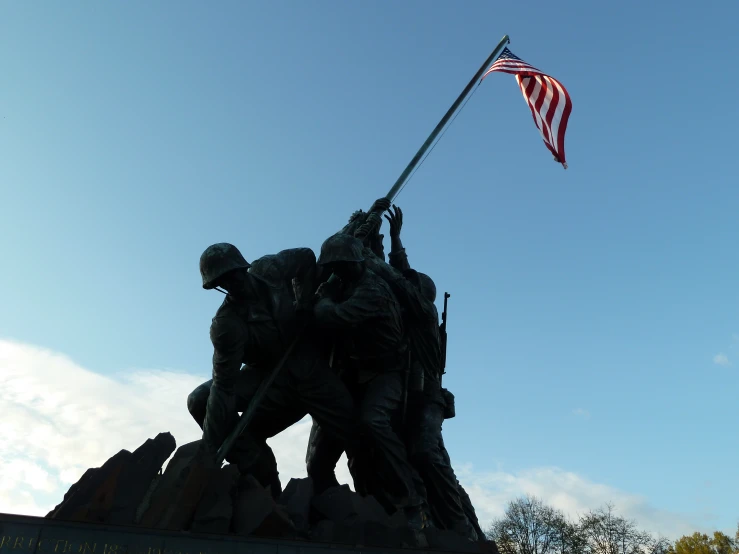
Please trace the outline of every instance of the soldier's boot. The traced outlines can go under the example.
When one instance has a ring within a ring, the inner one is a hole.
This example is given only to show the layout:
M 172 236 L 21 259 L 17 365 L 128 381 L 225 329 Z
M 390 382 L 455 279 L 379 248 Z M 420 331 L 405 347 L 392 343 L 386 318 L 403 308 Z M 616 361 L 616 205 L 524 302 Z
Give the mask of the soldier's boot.
M 249 437 L 246 432 L 239 437 L 226 458 L 228 462 L 237 466 L 241 475 L 251 475 L 263 486 L 270 489 L 273 498 L 277 500 L 282 493 L 282 489 L 276 462 L 273 451 L 266 443 L 260 444 Z
M 458 481 L 457 484 L 464 513 L 469 523 L 474 530 L 478 541 L 486 541 L 488 540 L 485 534 L 480 527 L 479 522 L 469 496 L 461 484 Z
M 322 468 L 318 468 L 314 465 L 308 463 L 307 470 L 307 474 L 312 479 L 314 488 L 314 494 L 317 495 L 332 487 L 337 487 L 340 485 L 335 475 L 335 473 L 332 469 L 324 467 Z
M 432 522 L 428 508 L 424 502 L 404 508 L 404 512 L 410 528 L 416 531 L 423 531 L 423 530 L 434 526 Z

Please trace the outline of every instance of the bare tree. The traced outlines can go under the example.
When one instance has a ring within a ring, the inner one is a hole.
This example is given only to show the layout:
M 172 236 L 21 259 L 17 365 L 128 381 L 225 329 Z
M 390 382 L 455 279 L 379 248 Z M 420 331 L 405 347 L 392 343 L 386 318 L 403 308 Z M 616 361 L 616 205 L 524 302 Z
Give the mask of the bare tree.
M 579 533 L 585 544 L 585 554 L 665 554 L 670 545 L 669 540 L 662 538 L 654 538 L 651 534 L 638 529 L 635 522 L 616 515 L 612 504 L 607 504 L 604 508 L 589 512 L 581 518 L 579 525 Z
M 563 545 L 569 538 L 572 543 L 573 526 L 567 522 L 563 514 L 559 511 L 545 504 L 534 496 L 527 496 L 514 500 L 508 504 L 504 517 L 493 522 L 489 534 L 495 541 L 501 554 L 563 554 Z M 574 554 L 572 550 L 568 549 L 567 554 Z
M 585 554 L 587 544 L 581 532 L 579 524 L 570 522 L 563 517 L 555 522 L 555 527 L 559 537 L 558 540 L 560 554 Z
M 581 516 L 577 523 L 568 521 L 562 512 L 545 504 L 534 496 L 527 496 L 513 501 L 508 504 L 504 517 L 493 522 L 488 534 L 496 543 L 501 554 L 681 554 L 669 551 L 671 544 L 666 538 L 654 538 L 650 533 L 640 530 L 634 521 L 626 519 L 616 514 L 612 503 Z M 731 554 L 724 551 L 706 554 Z M 687 554 L 705 554 L 693 552 Z

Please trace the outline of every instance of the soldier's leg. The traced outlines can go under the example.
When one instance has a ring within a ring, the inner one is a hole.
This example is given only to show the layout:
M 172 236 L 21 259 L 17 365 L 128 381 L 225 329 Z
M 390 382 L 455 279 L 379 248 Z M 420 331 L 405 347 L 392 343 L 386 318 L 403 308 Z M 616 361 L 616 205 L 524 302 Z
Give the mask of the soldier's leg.
M 306 462 L 307 474 L 313 479 L 315 493 L 319 494 L 328 488 L 339 485 L 335 475 L 335 467 L 345 449 L 343 444 L 338 438 L 327 433 L 314 418 L 306 456 Z
M 324 432 L 336 438 L 347 446 L 350 450 L 356 442 L 357 421 L 353 398 L 344 383 L 327 367 L 313 367 L 307 378 L 296 381 L 294 385 L 298 401 L 303 407 L 305 412 L 309 413 Z
M 187 399 L 187 406 L 189 412 L 201 428 L 202 430 L 206 413 L 206 409 L 212 383 L 212 379 L 200 385 L 190 393 Z
M 211 379 L 200 385 L 190 393 L 187 399 L 187 404 L 188 410 L 202 430 L 205 417 L 208 400 L 210 393 L 213 380 Z M 235 388 L 237 411 L 242 412 L 247 408 L 250 401 L 262 379 L 263 375 L 261 373 L 257 379 L 242 378 L 236 383 Z M 285 428 L 283 421 L 270 420 L 267 418 L 262 417 L 265 422 L 264 432 L 268 437 L 272 437 Z M 247 378 L 246 371 L 257 371 L 249 369 L 245 366 L 242 370 L 242 376 Z M 265 403 L 272 401 L 274 404 L 274 394 L 267 396 Z M 278 390 L 281 386 L 277 384 L 273 387 Z M 296 421 L 298 421 L 304 416 L 300 415 Z M 255 414 L 259 420 L 259 413 Z M 264 408 L 259 411 L 263 412 Z
M 458 481 L 458 488 L 463 509 L 467 518 L 467 519 L 472 526 L 476 533 L 478 540 L 483 541 L 487 540 L 484 531 L 481 529 L 474 507 L 468 494 Z
M 407 488 L 405 484 L 394 471 L 382 470 L 384 462 L 384 453 L 372 447 L 372 441 L 363 441 L 367 446 L 360 454 L 353 459 L 349 458 L 349 466 L 355 485 L 355 490 L 362 495 L 372 495 L 385 509 L 390 515 L 398 509 L 397 501 L 399 497 L 403 497 Z M 409 404 L 404 418 L 403 409 L 395 410 L 391 417 L 391 427 L 398 436 L 407 447 L 406 433 L 412 418 L 410 412 L 414 408 Z M 412 476 L 416 494 L 420 499 L 420 511 L 429 516 L 425 518 L 430 525 L 430 518 L 426 496 L 426 489 L 423 481 L 417 471 L 413 471 Z
M 397 508 L 405 509 L 411 518 L 418 518 L 412 524 L 420 526 L 422 499 L 414 484 L 417 478 L 408 458 L 405 445 L 392 426 L 392 419 L 401 406 L 403 395 L 403 381 L 401 372 L 387 372 L 374 377 L 366 386 L 360 406 L 359 421 L 362 434 L 371 440 L 382 462 L 378 471 L 387 475 L 382 477 L 382 481 L 393 484 L 386 490 L 395 496 L 394 503 Z
M 290 369 L 291 387 L 294 391 L 297 401 L 304 411 L 312 415 L 313 421 L 306 459 L 308 474 L 313 478 L 315 487 L 319 491 L 338 484 L 335 475 L 336 464 L 344 451 L 350 456 L 358 447 L 357 424 L 354 400 L 348 388 L 329 366 L 327 361 L 316 349 L 315 345 L 310 341 L 305 341 L 296 351 Z
M 409 458 L 423 479 L 431 512 L 435 522 L 439 527 L 455 531 L 474 540 L 476 535 L 465 514 L 457 486 L 458 482 L 451 466 L 442 454 L 440 446 L 441 430 L 444 417 L 443 405 L 440 398 L 426 398 L 417 414 L 409 440 Z
M 306 456 L 305 461 L 307 466 L 313 456 L 313 452 L 315 449 L 315 445 L 317 441 L 317 436 L 319 432 L 320 427 L 314 418 L 312 418 L 312 425 L 309 434 L 308 444 L 306 450 Z
M 277 464 L 273 451 L 266 440 L 276 435 L 304 417 L 305 412 L 301 411 L 285 384 L 285 380 L 278 377 L 262 399 L 249 424 L 235 444 L 232 453 L 226 460 L 237 465 L 242 474 L 252 474 L 264 487 L 270 487 L 273 497 L 278 498 L 282 491 Z M 263 378 L 262 372 L 255 372 L 242 378 L 235 388 L 240 399 L 236 409 L 242 413 L 247 409 Z
M 480 526 L 474 507 L 468 494 L 457 479 L 457 488 L 459 492 L 460 499 L 463 510 L 468 521 L 476 532 L 479 540 L 485 540 L 485 535 Z M 439 446 L 441 454 L 447 464 L 451 467 L 450 457 L 444 445 L 443 439 L 440 435 L 439 440 Z
M 241 371 L 241 367 L 229 367 L 214 367 L 210 389 L 207 400 L 206 410 L 203 425 L 203 445 L 209 453 L 215 454 L 236 424 L 238 420 L 238 414 L 236 408 L 238 399 L 234 389 L 235 384 L 241 380 L 245 372 Z
M 302 418 L 306 412 L 296 412 L 301 408 L 293 401 L 291 393 L 286 395 L 286 380 L 283 376 L 275 381 L 255 413 L 252 422 L 236 441 L 226 460 L 239 468 L 240 473 L 253 475 L 264 487 L 270 487 L 274 498 L 280 497 L 281 487 L 275 456 L 266 439 L 277 434 Z M 232 380 L 232 386 L 227 399 L 234 404 L 234 414 L 246 410 L 266 374 L 265 370 L 260 370 L 243 366 L 236 378 Z M 213 380 L 209 380 L 196 388 L 188 397 L 187 402 L 188 410 L 202 429 L 209 406 L 209 398 L 213 389 Z M 220 433 L 218 445 L 211 445 L 211 449 L 217 449 L 239 419 L 235 415 L 224 430 L 219 429 Z

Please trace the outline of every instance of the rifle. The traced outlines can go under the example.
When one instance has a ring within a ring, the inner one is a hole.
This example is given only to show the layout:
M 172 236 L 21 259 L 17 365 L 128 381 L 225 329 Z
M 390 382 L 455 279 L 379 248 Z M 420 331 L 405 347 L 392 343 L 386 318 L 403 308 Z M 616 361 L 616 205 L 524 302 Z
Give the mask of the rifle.
M 444 302 L 442 316 L 442 322 L 440 326 L 441 352 L 441 362 L 439 379 L 441 384 L 442 375 L 445 374 L 447 351 L 447 311 L 448 307 L 447 302 L 450 297 L 450 293 L 444 292 Z
M 216 454 L 216 467 L 219 469 L 239 437 L 251 421 L 263 398 L 289 358 L 292 352 L 303 336 L 306 327 L 304 326 L 298 330 L 297 334 L 274 368 L 260 384 L 254 396 L 250 402 L 247 408 L 240 417 L 236 425 L 226 438 Z

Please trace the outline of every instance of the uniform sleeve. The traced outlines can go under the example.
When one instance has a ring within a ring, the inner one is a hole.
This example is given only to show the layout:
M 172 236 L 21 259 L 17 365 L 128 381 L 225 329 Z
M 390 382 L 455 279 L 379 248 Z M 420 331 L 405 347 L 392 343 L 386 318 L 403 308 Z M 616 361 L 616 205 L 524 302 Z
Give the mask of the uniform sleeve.
M 391 288 L 404 308 L 410 312 L 411 317 L 418 321 L 429 319 L 438 320 L 436 313 L 435 306 L 424 297 L 420 290 L 410 281 L 406 278 L 393 266 L 387 264 L 372 254 L 371 256 L 365 253 L 370 269 L 389 284 Z
M 239 321 L 234 318 L 215 318 L 211 326 L 210 335 L 214 349 L 213 360 L 213 381 L 215 385 L 224 390 L 230 390 L 240 370 L 245 352 L 245 335 Z
M 381 299 L 369 289 L 359 288 L 346 300 L 338 303 L 328 298 L 324 298 L 318 301 L 313 309 L 317 324 L 327 327 L 334 328 L 359 325 L 376 316 L 378 311 L 382 309 Z
M 411 269 L 408 258 L 405 248 L 395 251 L 391 251 L 388 256 L 390 265 L 402 273 Z
M 379 276 L 387 282 L 394 277 L 402 277 L 401 273 L 396 271 L 383 260 L 378 257 L 369 247 L 363 247 L 363 255 L 365 259 L 366 267 Z

